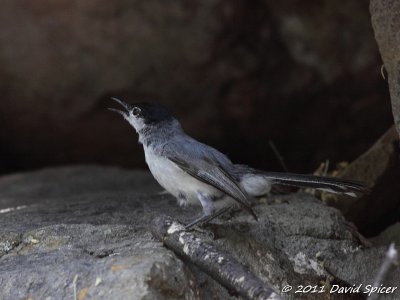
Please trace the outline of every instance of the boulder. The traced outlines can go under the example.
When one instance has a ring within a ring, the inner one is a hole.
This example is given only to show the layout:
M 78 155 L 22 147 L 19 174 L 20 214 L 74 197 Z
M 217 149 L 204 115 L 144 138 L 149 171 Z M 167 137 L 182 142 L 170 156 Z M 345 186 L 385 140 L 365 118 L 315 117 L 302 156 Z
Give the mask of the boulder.
M 5 158 L 1 161 L 0 172 L 12 171 L 68 163 L 104 163 L 132 167 L 143 166 L 142 151 L 137 145 L 131 127 L 106 110 L 111 105 L 110 96 L 118 96 L 127 101 L 156 101 L 167 105 L 179 118 L 189 133 L 231 155 L 236 161 L 270 169 L 279 169 L 279 165 L 266 140 L 273 140 L 292 169 L 310 172 L 323 160 L 353 159 L 368 147 L 391 123 L 390 102 L 381 101 L 387 96 L 385 84 L 380 75 L 380 60 L 369 18 L 368 4 L 363 1 L 341 1 L 329 0 L 308 2 L 290 1 L 201 0 L 143 1 L 118 0 L 114 1 L 96 0 L 88 2 L 66 0 L 12 1 L 2 1 L 0 16 L 0 83 L 1 107 L 0 155 Z
M 398 16 L 400 12 L 400 4 L 398 1 L 382 0 L 371 0 L 370 5 L 371 19 L 374 30 L 375 36 L 384 65 L 387 74 L 394 119 L 397 130 L 400 136 L 400 37 L 398 33 L 399 31 L 400 21 Z
M 192 264 L 182 259 L 153 238 L 150 227 L 156 217 L 165 214 L 183 222 L 191 220 L 200 212 L 198 207 L 178 207 L 174 198 L 164 193 L 148 173 L 109 167 L 91 166 L 73 166 L 3 176 L 0 180 L 0 265 L 1 299 L 8 299 L 149 299 L 236 299 L 227 290 Z M 288 195 L 272 196 L 267 201 L 260 199 L 254 208 L 259 218 L 258 223 L 244 212 L 238 212 L 222 217 L 203 229 L 210 234 L 207 241 L 236 258 L 259 278 L 272 283 L 275 290 L 279 291 L 289 283 L 295 289 L 284 297 L 291 299 L 324 299 L 329 293 L 329 288 L 334 284 L 346 286 L 371 284 L 381 264 L 387 247 L 383 244 L 377 244 L 371 248 L 364 248 L 339 211 L 304 193 Z M 326 289 L 324 294 L 294 294 L 297 285 L 317 285 Z M 400 276 L 398 268 L 384 284 L 391 286 L 399 282 Z M 399 293 L 388 295 L 394 299 L 399 298 Z M 332 299 L 340 299 L 341 295 L 331 294 Z

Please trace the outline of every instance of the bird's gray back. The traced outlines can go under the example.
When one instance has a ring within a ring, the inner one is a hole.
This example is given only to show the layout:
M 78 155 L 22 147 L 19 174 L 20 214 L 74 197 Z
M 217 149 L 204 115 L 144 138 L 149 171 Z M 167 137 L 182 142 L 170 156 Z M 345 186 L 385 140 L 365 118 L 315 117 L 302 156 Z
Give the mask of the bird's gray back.
M 167 157 L 176 156 L 181 158 L 187 161 L 191 161 L 192 163 L 201 165 L 204 164 L 211 164 L 222 167 L 225 170 L 230 173 L 233 170 L 234 166 L 228 157 L 214 148 L 198 141 L 185 134 L 181 134 L 175 136 L 164 143 L 159 149 L 154 149 L 161 155 Z

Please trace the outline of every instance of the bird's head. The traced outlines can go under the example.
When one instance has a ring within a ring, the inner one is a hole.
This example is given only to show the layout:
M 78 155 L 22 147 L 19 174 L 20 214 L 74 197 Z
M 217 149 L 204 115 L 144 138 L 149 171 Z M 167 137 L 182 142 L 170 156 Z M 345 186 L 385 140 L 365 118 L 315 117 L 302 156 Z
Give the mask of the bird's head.
M 113 108 L 109 108 L 109 110 L 116 112 L 123 116 L 134 128 L 139 134 L 140 132 L 148 127 L 153 127 L 165 122 L 176 120 L 166 107 L 156 103 L 140 103 L 130 104 L 116 98 L 111 99 L 115 101 L 122 106 L 124 110 L 121 110 Z

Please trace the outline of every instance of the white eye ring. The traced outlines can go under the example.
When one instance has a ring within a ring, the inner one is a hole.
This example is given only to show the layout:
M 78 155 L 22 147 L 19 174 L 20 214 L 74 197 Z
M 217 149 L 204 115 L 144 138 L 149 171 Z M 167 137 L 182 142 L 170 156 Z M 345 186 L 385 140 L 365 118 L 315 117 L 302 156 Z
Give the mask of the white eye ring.
M 134 116 L 138 116 L 140 114 L 141 110 L 140 108 L 136 107 L 134 109 L 133 107 L 132 113 Z

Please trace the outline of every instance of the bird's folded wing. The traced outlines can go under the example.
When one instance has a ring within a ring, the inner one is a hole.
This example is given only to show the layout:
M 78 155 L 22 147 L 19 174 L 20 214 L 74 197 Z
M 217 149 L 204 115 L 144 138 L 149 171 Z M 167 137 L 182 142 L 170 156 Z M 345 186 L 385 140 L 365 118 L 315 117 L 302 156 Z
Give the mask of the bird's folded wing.
M 210 185 L 231 197 L 239 203 L 257 219 L 257 218 L 250 205 L 247 193 L 241 189 L 232 176 L 221 166 L 218 163 L 206 158 L 185 159 L 185 157 L 178 157 L 174 155 L 169 155 L 167 158 L 188 174 L 201 181 Z

